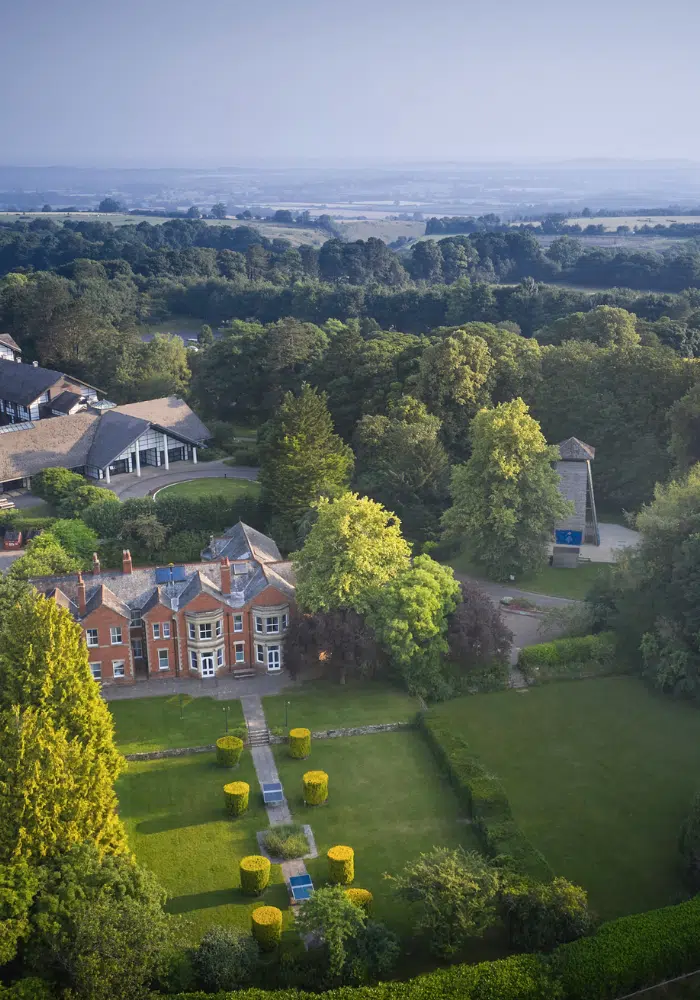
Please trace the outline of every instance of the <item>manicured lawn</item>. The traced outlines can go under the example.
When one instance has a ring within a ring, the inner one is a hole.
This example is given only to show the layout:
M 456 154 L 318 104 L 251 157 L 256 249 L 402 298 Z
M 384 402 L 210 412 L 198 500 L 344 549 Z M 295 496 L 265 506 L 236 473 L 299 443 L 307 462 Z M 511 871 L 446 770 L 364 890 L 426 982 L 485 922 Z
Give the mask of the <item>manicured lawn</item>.
M 312 681 L 299 688 L 285 690 L 280 695 L 263 697 L 263 704 L 269 727 L 284 727 L 288 720 L 289 727 L 304 727 L 317 730 L 409 721 L 413 719 L 420 707 L 417 700 L 401 690 L 379 683 L 370 682 L 363 684 L 349 683 L 345 685 L 323 681 Z
M 557 872 L 587 888 L 593 906 L 604 919 L 669 904 L 683 895 L 677 872 L 679 827 L 700 781 L 700 711 L 691 705 L 652 693 L 642 682 L 629 676 L 554 683 L 520 693 L 511 691 L 458 699 L 432 710 L 450 721 L 491 771 L 500 776 L 518 822 Z
M 228 726 L 233 727 L 244 725 L 244 720 L 239 700 L 219 701 L 209 697 L 191 698 L 186 695 L 182 697 L 182 719 L 180 695 L 118 700 L 107 702 L 115 721 L 116 738 L 119 749 L 125 754 L 213 744 L 217 738 L 225 733 L 226 719 L 225 708 L 228 707 Z
M 18 508 L 17 513 L 23 518 L 33 519 L 37 518 L 52 517 L 58 516 L 54 507 L 50 504 L 44 501 L 37 501 L 36 504 L 26 508 Z
M 213 754 L 202 754 L 159 761 L 131 763 L 117 785 L 121 815 L 126 825 L 130 844 L 139 862 L 153 871 L 170 896 L 166 909 L 181 916 L 186 942 L 196 944 L 205 930 L 213 924 L 229 925 L 249 930 L 250 912 L 262 903 L 278 906 L 287 914 L 287 894 L 279 866 L 272 867 L 271 885 L 261 898 L 252 901 L 240 893 L 238 862 L 245 855 L 258 853 L 255 832 L 268 826 L 250 754 L 244 751 L 239 768 L 232 770 L 217 768 Z M 249 811 L 241 819 L 229 819 L 224 809 L 223 785 L 232 780 L 246 780 L 251 786 Z
M 577 599 L 583 599 L 596 579 L 602 564 L 584 563 L 574 569 L 554 568 L 547 565 L 537 572 L 519 577 L 510 585 L 514 588 L 538 594 Z M 463 551 L 447 561 L 455 571 L 476 578 L 483 578 L 483 571 L 471 562 Z
M 245 497 L 258 498 L 260 488 L 257 483 L 253 481 L 233 477 L 225 478 L 212 477 L 193 480 L 176 484 L 166 487 L 158 492 L 156 499 L 167 496 L 182 496 L 195 499 L 205 496 L 211 496 L 229 500 Z
M 371 890 L 374 895 L 374 913 L 400 933 L 410 934 L 413 919 L 406 905 L 394 899 L 391 881 L 384 878 L 384 872 L 396 873 L 410 860 L 436 846 L 476 848 L 470 829 L 461 819 L 460 807 L 449 783 L 440 773 L 430 750 L 419 731 L 405 731 L 314 742 L 309 760 L 296 761 L 289 758 L 284 746 L 275 747 L 275 756 L 287 799 L 296 821 L 312 825 L 320 857 L 306 864 L 317 888 L 326 882 L 328 869 L 326 851 L 335 844 L 347 844 L 355 850 L 355 885 Z M 329 774 L 329 799 L 325 806 L 307 807 L 303 804 L 302 775 L 308 769 L 321 769 Z

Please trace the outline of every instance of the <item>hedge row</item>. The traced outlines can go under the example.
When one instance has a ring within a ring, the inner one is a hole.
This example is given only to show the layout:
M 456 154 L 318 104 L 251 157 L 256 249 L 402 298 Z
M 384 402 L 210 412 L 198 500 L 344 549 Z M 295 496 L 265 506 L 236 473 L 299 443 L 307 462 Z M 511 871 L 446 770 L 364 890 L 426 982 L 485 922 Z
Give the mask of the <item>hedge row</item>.
M 320 994 L 327 1000 L 610 1000 L 700 967 L 700 895 L 685 903 L 627 917 L 602 925 L 594 935 L 560 947 L 549 957 L 538 955 L 518 955 L 507 959 L 473 965 L 458 965 L 404 982 L 395 982 L 355 988 L 347 987 Z M 320 995 L 292 990 L 269 991 L 254 989 L 218 995 L 218 1000 L 317 1000 Z M 206 1000 L 208 993 L 178 994 L 173 1000 Z
M 480 840 L 484 853 L 492 857 L 507 856 L 511 858 L 518 870 L 541 881 L 550 881 L 555 875 L 543 855 L 535 849 L 514 820 L 508 799 L 498 779 L 489 774 L 463 738 L 455 734 L 449 725 L 429 713 L 421 715 L 421 726 L 439 762 L 446 768 L 457 793 L 472 818 L 473 828 Z
M 528 683 L 544 682 L 549 680 L 569 678 L 573 679 L 614 674 L 624 671 L 616 657 L 615 636 L 613 632 L 606 632 L 589 636 L 565 638 L 522 648 L 519 654 L 518 666 Z

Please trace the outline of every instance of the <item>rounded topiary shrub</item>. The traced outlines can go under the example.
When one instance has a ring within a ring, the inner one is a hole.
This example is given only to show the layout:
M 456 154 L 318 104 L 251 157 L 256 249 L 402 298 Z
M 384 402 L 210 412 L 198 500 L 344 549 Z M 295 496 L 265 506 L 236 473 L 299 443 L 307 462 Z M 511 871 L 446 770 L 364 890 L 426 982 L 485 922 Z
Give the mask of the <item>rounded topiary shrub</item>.
M 311 745 L 311 733 L 309 729 L 303 728 L 296 728 L 289 731 L 289 754 L 292 758 L 299 759 L 305 759 L 310 755 Z
M 241 888 L 245 894 L 256 895 L 262 892 L 268 886 L 271 864 L 267 858 L 261 855 L 253 855 L 242 858 L 239 865 Z
M 216 740 L 216 757 L 217 765 L 224 767 L 235 767 L 239 762 L 244 745 L 243 740 L 235 736 L 227 735 Z
M 322 771 L 308 771 L 303 776 L 304 800 L 307 805 L 321 805 L 328 799 L 328 774 Z
M 369 913 L 373 900 L 373 894 L 368 890 L 361 888 L 352 887 L 345 890 L 346 896 L 353 904 Z
M 267 951 L 274 950 L 280 943 L 282 927 L 282 911 L 276 907 L 270 906 L 261 906 L 254 910 L 251 915 L 252 935 L 262 950 Z
M 248 808 L 250 787 L 248 783 L 241 781 L 237 781 L 224 785 L 224 791 L 227 811 L 230 815 L 237 816 L 245 812 Z
M 327 855 L 329 863 L 329 882 L 336 884 L 343 885 L 351 883 L 354 878 L 354 852 L 351 847 L 343 845 L 338 845 L 333 847 L 328 851 Z

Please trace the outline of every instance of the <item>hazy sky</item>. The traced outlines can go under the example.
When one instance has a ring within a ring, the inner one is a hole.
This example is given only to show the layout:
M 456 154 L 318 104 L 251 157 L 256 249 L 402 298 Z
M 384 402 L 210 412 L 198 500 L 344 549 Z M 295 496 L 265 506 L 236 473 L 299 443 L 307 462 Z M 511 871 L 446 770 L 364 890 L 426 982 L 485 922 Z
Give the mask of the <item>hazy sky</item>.
M 0 0 L 0 164 L 229 165 L 245 160 L 425 160 L 511 158 L 627 157 L 700 159 L 700 61 L 697 54 L 700 5 L 694 0 L 413 0 L 87 0 Z

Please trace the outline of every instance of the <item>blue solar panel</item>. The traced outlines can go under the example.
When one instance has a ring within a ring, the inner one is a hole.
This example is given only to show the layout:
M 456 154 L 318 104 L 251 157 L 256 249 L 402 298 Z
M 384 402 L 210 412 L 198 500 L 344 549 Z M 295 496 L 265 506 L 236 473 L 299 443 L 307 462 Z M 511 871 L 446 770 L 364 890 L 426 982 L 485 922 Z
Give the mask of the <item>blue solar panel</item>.
M 282 791 L 282 784 L 279 782 L 262 782 L 262 788 L 263 792 L 274 791 Z
M 290 887 L 295 888 L 303 886 L 309 887 L 313 885 L 311 876 L 307 874 L 302 874 L 304 875 L 292 876 L 289 879 Z
M 172 568 L 172 580 L 175 582 L 184 582 L 186 579 L 185 566 L 176 566 Z
M 170 582 L 170 568 L 157 568 L 155 574 L 155 580 L 156 584 L 162 584 Z
M 292 888 L 292 896 L 295 901 L 303 901 L 309 899 L 314 890 L 312 885 L 307 886 L 303 886 Z

